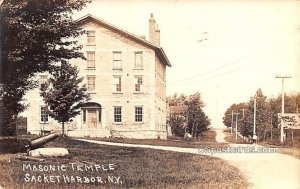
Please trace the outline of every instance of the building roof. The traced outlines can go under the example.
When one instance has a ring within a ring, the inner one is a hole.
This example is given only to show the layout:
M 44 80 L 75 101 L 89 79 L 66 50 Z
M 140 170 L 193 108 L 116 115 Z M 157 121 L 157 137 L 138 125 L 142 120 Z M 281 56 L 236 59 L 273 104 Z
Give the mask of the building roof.
M 157 46 L 142 38 L 136 35 L 122 29 L 117 27 L 90 14 L 88 14 L 76 20 L 77 22 L 81 23 L 89 19 L 92 19 L 110 29 L 125 36 L 129 38 L 152 49 L 154 49 L 161 61 L 167 66 L 171 67 L 170 61 L 168 59 L 164 51 L 161 47 Z
M 170 113 L 173 114 L 185 114 L 188 110 L 188 106 L 183 105 L 180 105 L 176 106 L 170 106 Z

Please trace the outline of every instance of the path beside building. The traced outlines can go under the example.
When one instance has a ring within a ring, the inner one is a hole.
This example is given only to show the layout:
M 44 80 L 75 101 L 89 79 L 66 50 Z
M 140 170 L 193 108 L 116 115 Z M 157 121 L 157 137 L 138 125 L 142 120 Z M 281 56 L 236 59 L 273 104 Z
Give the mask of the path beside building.
M 128 144 L 107 142 L 90 140 L 82 139 L 77 139 L 79 140 L 98 144 L 107 145 L 130 147 L 134 147 L 154 149 L 165 150 L 188 153 L 207 155 L 220 158 L 226 160 L 230 164 L 240 169 L 248 179 L 251 184 L 251 188 L 258 189 L 283 189 L 281 188 L 290 189 L 300 189 L 300 160 L 291 156 L 283 154 L 275 153 L 246 153 L 247 151 L 252 150 L 258 150 L 263 147 L 258 145 L 238 144 L 230 144 L 231 150 L 235 150 L 238 152 L 232 153 L 224 153 L 225 148 L 221 149 L 214 149 L 209 147 L 202 149 L 159 146 L 148 145 Z M 217 142 L 226 142 L 224 138 L 225 136 L 222 130 L 216 130 L 217 134 L 216 138 Z M 210 153 L 208 152 L 219 151 L 218 153 Z M 266 147 L 264 150 L 268 150 Z M 224 152 L 219 152 L 222 150 Z

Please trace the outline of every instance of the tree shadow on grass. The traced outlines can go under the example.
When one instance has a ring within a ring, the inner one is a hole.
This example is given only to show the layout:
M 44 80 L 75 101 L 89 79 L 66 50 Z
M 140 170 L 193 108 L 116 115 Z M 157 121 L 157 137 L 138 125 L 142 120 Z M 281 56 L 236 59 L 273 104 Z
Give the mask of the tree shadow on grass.
M 19 140 L 15 138 L 0 138 L 0 153 L 22 153 L 26 152 L 26 150 L 25 146 L 28 141 L 26 140 Z

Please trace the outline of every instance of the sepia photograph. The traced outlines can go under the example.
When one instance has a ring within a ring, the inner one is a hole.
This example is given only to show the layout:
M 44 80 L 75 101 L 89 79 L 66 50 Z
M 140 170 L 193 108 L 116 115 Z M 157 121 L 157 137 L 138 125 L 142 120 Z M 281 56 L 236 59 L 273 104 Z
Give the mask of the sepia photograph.
M 0 189 L 101 189 L 117 188 L 150 189 L 300 189 L 300 0 L 217 0 L 213 1 L 205 0 L 0 0 Z

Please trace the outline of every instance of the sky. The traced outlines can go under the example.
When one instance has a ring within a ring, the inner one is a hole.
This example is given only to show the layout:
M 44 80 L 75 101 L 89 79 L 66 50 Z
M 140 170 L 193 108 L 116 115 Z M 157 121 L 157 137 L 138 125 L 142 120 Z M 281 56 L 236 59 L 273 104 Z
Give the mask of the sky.
M 188 95 L 199 91 L 206 106 L 204 110 L 211 120 L 213 127 L 223 127 L 222 118 L 227 108 L 233 103 L 246 102 L 254 95 L 257 89 L 261 88 L 264 94 L 270 97 L 279 95 L 281 90 L 281 79 L 275 79 L 275 75 L 288 75 L 293 77 L 285 80 L 285 89 L 286 93 L 300 92 L 300 1 L 279 0 L 275 1 L 252 1 L 248 0 L 237 1 L 167 0 L 154 1 L 138 0 L 92 0 L 94 1 L 81 11 L 75 14 L 75 19 L 87 14 L 91 14 L 118 27 L 137 35 L 144 35 L 148 40 L 148 20 L 152 12 L 161 32 L 161 45 L 173 66 L 167 69 L 167 96 L 175 93 Z

